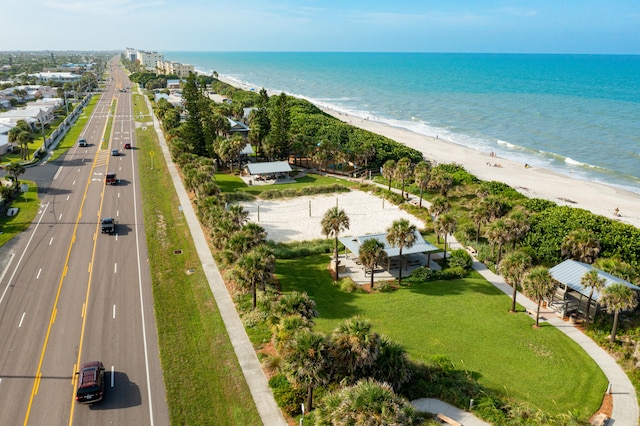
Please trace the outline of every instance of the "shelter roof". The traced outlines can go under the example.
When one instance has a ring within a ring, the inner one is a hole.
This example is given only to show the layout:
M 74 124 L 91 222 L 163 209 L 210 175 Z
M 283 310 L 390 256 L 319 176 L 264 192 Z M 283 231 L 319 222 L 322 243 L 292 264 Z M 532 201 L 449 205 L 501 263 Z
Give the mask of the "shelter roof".
M 399 256 L 399 247 L 391 245 L 386 238 L 387 233 L 379 233 L 353 237 L 340 237 L 339 240 L 347 249 L 353 253 L 358 254 L 361 245 L 368 239 L 377 239 L 385 245 L 384 249 L 388 257 L 395 257 Z M 415 243 L 410 247 L 403 247 L 403 255 L 418 253 L 427 253 L 441 250 L 439 248 L 430 243 L 425 241 L 421 234 L 417 231 L 415 231 Z
M 640 291 L 640 287 L 598 269 L 589 264 L 569 259 L 551 268 L 549 271 L 553 279 L 588 297 L 590 292 L 590 288 L 586 288 L 582 285 L 581 280 L 584 275 L 593 269 L 597 271 L 599 278 L 605 278 L 605 288 L 615 283 L 620 283 L 625 285 L 635 291 Z M 600 292 L 595 289 L 592 297 L 596 300 L 600 300 Z
M 278 161 L 276 162 L 250 163 L 246 166 L 248 170 L 251 175 L 267 174 L 282 173 L 291 172 L 292 170 L 288 162 L 286 161 Z

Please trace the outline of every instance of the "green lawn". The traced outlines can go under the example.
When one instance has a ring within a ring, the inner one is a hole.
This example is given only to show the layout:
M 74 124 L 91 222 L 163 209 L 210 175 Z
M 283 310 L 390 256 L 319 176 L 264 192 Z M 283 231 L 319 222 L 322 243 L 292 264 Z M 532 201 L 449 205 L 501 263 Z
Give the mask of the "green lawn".
M 30 226 L 40 209 L 40 203 L 38 202 L 37 187 L 33 181 L 19 180 L 20 184 L 29 184 L 29 190 L 25 193 L 19 193 L 18 197 L 12 201 L 8 207 L 14 207 L 19 209 L 18 214 L 10 217 L 6 216 L 6 208 L 1 209 L 0 220 L 0 248 L 12 238 L 24 231 Z
M 482 386 L 507 395 L 521 402 L 528 402 L 547 412 L 555 414 L 578 410 L 582 418 L 587 418 L 598 409 L 607 386 L 607 380 L 599 368 L 580 347 L 554 327 L 543 323 L 540 329 L 533 328 L 534 320 L 524 313 L 509 314 L 510 299 L 477 274 L 464 280 L 431 282 L 400 289 L 391 293 L 359 294 L 345 293 L 334 287 L 326 269 L 328 254 L 292 260 L 278 260 L 277 274 L 284 292 L 305 291 L 316 301 L 320 316 L 316 321 L 316 330 L 329 334 L 338 323 L 354 315 L 363 315 L 373 322 L 375 331 L 388 336 L 403 345 L 414 360 L 426 361 L 435 355 L 447 355 L 458 368 L 472 372 Z
M 153 127 L 136 129 L 136 147 L 138 155 L 144 216 L 153 286 L 155 314 L 171 424 L 191 425 L 202 424 L 231 425 L 255 425 L 261 422 L 216 304 L 204 275 L 187 226 L 179 209 L 179 203 L 164 162 L 160 157 L 151 165 L 153 157 L 150 152 L 161 154 Z M 134 95 L 136 116 L 139 112 L 147 114 L 146 105 L 141 95 Z M 182 250 L 181 254 L 174 254 L 174 250 Z
M 296 179 L 296 183 L 264 185 L 254 185 L 250 186 L 246 185 L 242 179 L 236 175 L 225 173 L 217 173 L 215 177 L 216 182 L 222 192 L 227 192 L 242 191 L 257 195 L 265 191 L 272 190 L 283 190 L 291 188 L 297 189 L 308 186 L 315 186 L 339 184 L 349 187 L 357 186 L 359 184 L 348 180 L 331 177 L 312 174 Z

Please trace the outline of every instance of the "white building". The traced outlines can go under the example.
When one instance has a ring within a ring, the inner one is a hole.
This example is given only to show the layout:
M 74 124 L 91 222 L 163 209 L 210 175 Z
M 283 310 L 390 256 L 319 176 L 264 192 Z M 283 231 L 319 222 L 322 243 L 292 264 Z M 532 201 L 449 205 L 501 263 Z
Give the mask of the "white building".
M 150 71 L 156 71 L 156 65 L 158 61 L 164 61 L 164 57 L 162 53 L 157 52 L 153 52 L 137 51 L 136 60 L 146 69 Z
M 183 64 L 175 62 L 167 61 L 157 61 L 156 67 L 159 71 L 166 75 L 175 75 L 181 78 L 184 78 L 188 77 L 189 73 L 193 73 L 194 69 L 193 65 Z
M 80 81 L 81 75 L 68 72 L 39 72 L 41 73 L 30 74 L 30 76 L 36 77 L 37 81 L 41 83 L 46 82 L 73 83 L 72 82 Z

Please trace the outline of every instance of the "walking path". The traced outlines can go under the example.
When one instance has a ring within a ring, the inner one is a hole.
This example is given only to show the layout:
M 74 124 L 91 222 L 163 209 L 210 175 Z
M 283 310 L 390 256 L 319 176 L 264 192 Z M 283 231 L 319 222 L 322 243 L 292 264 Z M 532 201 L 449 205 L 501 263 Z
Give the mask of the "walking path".
M 274 426 L 287 425 L 280 409 L 277 405 L 263 370 L 230 295 L 214 260 L 212 254 L 190 200 L 175 166 L 171 158 L 165 138 L 155 114 L 151 114 L 161 148 L 177 193 L 198 254 L 206 277 L 208 281 L 235 352 L 259 414 L 264 425 Z M 148 108 L 152 111 L 149 99 L 145 96 Z

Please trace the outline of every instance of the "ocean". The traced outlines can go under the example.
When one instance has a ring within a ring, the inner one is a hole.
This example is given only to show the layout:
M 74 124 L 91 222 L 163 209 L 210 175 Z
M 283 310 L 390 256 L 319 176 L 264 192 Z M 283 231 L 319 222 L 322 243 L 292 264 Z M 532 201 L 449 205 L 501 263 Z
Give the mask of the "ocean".
M 429 136 L 434 136 L 484 152 L 495 152 L 498 156 L 549 169 L 575 178 L 603 183 L 640 194 L 640 56 L 620 55 L 473 54 L 439 53 L 216 52 L 164 52 L 164 59 L 194 65 L 196 70 L 209 74 L 216 72 L 220 75 L 255 88 L 287 93 L 342 112 L 383 122 Z

